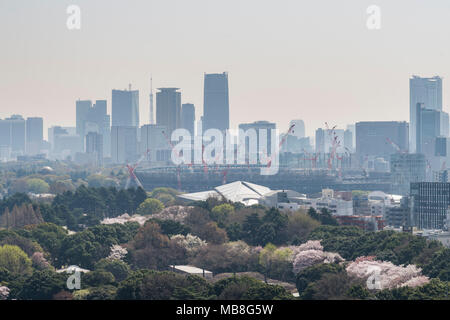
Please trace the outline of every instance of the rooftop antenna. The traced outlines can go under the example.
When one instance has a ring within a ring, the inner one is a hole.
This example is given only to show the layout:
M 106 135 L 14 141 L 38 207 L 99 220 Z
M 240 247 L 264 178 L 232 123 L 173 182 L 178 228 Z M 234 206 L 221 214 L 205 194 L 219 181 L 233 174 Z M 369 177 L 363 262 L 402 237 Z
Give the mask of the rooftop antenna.
M 153 108 L 153 98 L 152 81 L 152 77 L 151 75 L 150 82 L 150 124 L 154 124 L 153 119 L 154 119 Z

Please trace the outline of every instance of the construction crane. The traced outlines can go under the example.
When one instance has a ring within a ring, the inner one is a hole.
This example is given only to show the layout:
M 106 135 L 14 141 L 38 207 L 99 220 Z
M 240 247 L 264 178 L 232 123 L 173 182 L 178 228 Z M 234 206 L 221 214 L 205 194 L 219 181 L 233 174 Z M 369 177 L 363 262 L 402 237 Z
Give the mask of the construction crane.
M 407 150 L 403 150 L 394 142 L 388 137 L 387 136 L 386 141 L 390 144 L 391 144 L 398 153 L 408 153 L 408 151 Z
M 283 137 L 279 143 L 278 150 L 281 150 L 281 148 L 285 142 L 289 134 L 294 131 L 295 124 L 292 124 L 289 128 L 287 132 Z M 267 168 L 271 168 L 270 167 L 272 163 L 272 159 L 273 155 L 272 153 L 267 164 Z
M 180 165 L 178 165 L 177 170 L 177 178 L 178 190 L 181 190 L 181 169 Z M 168 136 L 165 132 L 166 131 L 162 131 L 162 133 L 164 136 L 167 142 L 171 148 L 172 151 L 172 153 L 175 147 Z M 182 157 L 182 151 L 180 151 L 177 156 L 180 158 Z M 190 166 L 192 166 L 192 164 L 188 164 L 188 168 Z
M 332 143 L 330 154 L 327 162 L 328 164 L 328 169 L 331 170 L 332 168 L 332 161 L 335 157 L 337 152 L 337 148 L 340 146 L 340 142 L 338 139 L 338 137 L 335 130 L 337 127 L 337 125 L 333 126 L 330 130 L 328 123 L 326 121 L 325 124 L 329 137 L 330 135 L 331 145 Z
M 222 174 L 223 174 L 222 184 L 226 184 L 227 182 L 227 175 L 229 171 L 230 167 L 230 165 L 228 164 L 226 169 L 224 170 Z
M 127 163 L 126 166 L 129 175 L 126 182 L 125 189 L 128 189 L 132 179 L 135 183 L 135 184 L 143 189 L 144 189 L 143 185 L 142 184 L 138 178 L 135 173 L 135 171 L 139 164 L 146 158 L 150 151 L 150 149 L 148 149 L 144 155 L 142 155 L 140 159 L 136 162 L 134 166 L 131 166 L 131 165 Z
M 302 149 L 303 151 L 309 158 L 304 158 L 304 160 L 308 160 L 311 161 L 312 167 L 314 170 L 316 167 L 318 157 L 318 155 L 319 154 L 315 153 L 314 157 L 310 154 L 304 149 Z
M 207 163 L 204 158 L 205 147 L 203 143 L 202 146 L 202 162 L 203 166 L 204 174 L 207 174 L 208 172 L 208 167 Z

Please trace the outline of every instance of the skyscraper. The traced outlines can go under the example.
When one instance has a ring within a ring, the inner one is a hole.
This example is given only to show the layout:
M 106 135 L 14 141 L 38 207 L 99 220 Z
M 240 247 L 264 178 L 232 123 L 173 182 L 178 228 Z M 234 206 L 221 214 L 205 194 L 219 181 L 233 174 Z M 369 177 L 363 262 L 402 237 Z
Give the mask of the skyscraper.
M 305 125 L 303 120 L 291 120 L 289 126 L 290 127 L 293 125 L 295 125 L 292 132 L 289 134 L 298 138 L 304 138 L 305 136 Z
M 84 148 L 86 135 L 91 132 L 102 134 L 103 140 L 103 144 L 102 148 L 105 157 L 110 155 L 110 117 L 107 113 L 107 100 L 96 100 L 94 105 L 90 100 L 79 101 L 76 102 L 77 127 L 76 131 L 82 141 L 83 148 Z
M 149 124 L 154 124 L 154 108 L 153 104 L 154 102 L 154 98 L 152 84 L 152 77 L 150 80 L 150 96 L 149 94 L 150 101 L 149 120 Z
M 166 134 L 170 137 L 173 131 L 181 126 L 181 94 L 178 88 L 158 88 L 159 92 L 156 93 L 156 121 L 157 125 L 164 126 L 167 128 Z
M 417 140 L 416 142 L 417 124 L 417 112 L 416 108 L 418 103 L 423 103 L 425 108 L 442 111 L 442 79 L 438 76 L 430 78 L 422 78 L 414 75 L 410 80 L 410 113 L 409 136 L 410 152 L 416 152 Z
M 116 164 L 122 163 L 121 164 L 137 160 L 137 127 L 131 126 L 111 126 L 111 152 L 112 162 Z
M 30 155 L 35 155 L 40 153 L 43 146 L 43 118 L 37 117 L 29 117 L 26 121 L 26 153 Z
M 229 129 L 229 101 L 228 78 L 228 74 L 225 72 L 221 74 L 205 74 L 204 81 L 204 115 L 202 128 L 204 132 L 210 128 L 218 129 L 222 131 Z
M 13 156 L 22 155 L 25 153 L 26 139 L 26 123 L 21 115 L 12 115 L 11 117 L 4 120 L 9 126 L 10 134 L 8 135 L 10 140 L 9 143 Z
M 86 134 L 85 129 L 86 123 L 88 116 L 89 113 L 92 107 L 92 101 L 90 100 L 80 100 L 76 101 L 76 133 L 83 139 Z
M 443 229 L 446 222 L 448 210 L 450 203 L 450 183 L 432 182 L 420 182 L 418 183 L 411 183 L 411 195 L 413 198 L 413 217 L 414 225 L 421 229 Z
M 336 148 L 336 152 L 340 153 L 344 152 L 345 135 L 345 131 L 342 129 L 334 129 L 333 131 L 326 129 L 318 128 L 315 133 L 316 137 L 315 138 L 316 144 L 315 148 L 318 153 L 330 153 L 333 146 L 333 141 L 336 136 L 336 141 L 340 144 Z
M 448 114 L 442 111 L 425 108 L 423 103 L 418 103 L 416 111 L 417 111 L 416 128 L 416 153 L 424 153 L 428 157 L 434 156 L 435 152 L 435 148 L 436 138 L 440 136 L 446 137 L 448 136 L 449 118 Z
M 426 160 L 424 155 L 419 153 L 410 154 L 406 153 L 395 153 L 390 156 L 391 185 L 391 193 L 404 196 L 410 194 L 410 184 L 414 182 L 422 182 L 426 180 Z
M 25 124 L 25 120 L 19 115 L 14 115 L 9 118 L 0 121 L 0 147 L 2 151 L 3 156 L 8 160 L 24 154 L 25 152 L 26 139 L 25 135 L 26 131 Z
M 399 151 L 404 151 L 408 150 L 408 122 L 386 121 L 372 121 L 370 122 L 360 122 L 356 123 L 356 152 L 360 161 L 367 156 L 371 156 L 382 157 L 388 160 L 390 155 Z
M 255 155 L 258 162 L 271 155 L 274 150 L 272 150 L 272 139 L 278 138 L 272 136 L 272 130 L 276 130 L 276 124 L 266 121 L 257 121 L 252 123 L 242 124 L 239 125 L 239 129 L 244 131 L 244 135 L 247 130 L 251 129 L 255 130 L 256 136 L 256 141 L 253 142 L 256 143 L 256 150 L 257 154 Z M 251 144 L 250 136 L 245 136 L 245 145 L 246 159 L 251 159 L 252 155 L 250 155 L 250 142 Z M 260 143 L 260 139 L 262 136 L 262 132 L 259 130 L 266 131 L 267 142 L 261 141 Z
M 140 153 L 143 154 L 149 153 L 148 154 L 147 160 L 153 164 L 156 162 L 168 162 L 171 158 L 171 147 L 163 134 L 166 130 L 165 126 L 156 125 L 152 124 L 153 125 L 145 125 L 141 127 L 140 132 Z
M 91 160 L 98 166 L 102 166 L 103 162 L 103 138 L 102 134 L 101 134 L 94 132 L 89 132 L 86 136 L 85 140 L 86 150 L 86 154 L 90 155 L 92 157 Z
M 325 130 L 321 128 L 318 128 L 315 133 L 315 152 L 318 153 L 324 153 L 328 152 L 328 148 L 326 151 L 325 143 L 327 134 Z
M 182 105 L 181 118 L 181 127 L 188 130 L 193 138 L 194 135 L 195 117 L 195 106 L 192 104 L 187 103 Z
M 112 126 L 128 126 L 139 127 L 139 90 L 132 91 L 131 89 L 127 91 L 125 90 L 112 90 Z

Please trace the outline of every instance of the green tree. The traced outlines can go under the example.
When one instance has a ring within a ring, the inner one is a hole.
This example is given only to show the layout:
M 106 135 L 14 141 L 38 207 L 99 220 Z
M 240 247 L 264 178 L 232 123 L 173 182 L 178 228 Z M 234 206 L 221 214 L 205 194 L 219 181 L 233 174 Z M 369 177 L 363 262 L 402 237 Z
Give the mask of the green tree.
M 49 184 L 43 180 L 38 178 L 32 178 L 27 180 L 27 185 L 28 191 L 32 193 L 39 194 L 48 193 L 50 188 Z
M 45 270 L 33 272 L 32 276 L 25 281 L 23 288 L 20 293 L 20 299 L 33 300 L 51 300 L 55 294 L 65 289 L 66 281 L 66 276 L 63 274 L 59 274 L 49 269 L 45 269 Z
M 95 270 L 103 270 L 109 272 L 114 276 L 115 280 L 119 282 L 124 280 L 127 278 L 131 271 L 130 266 L 126 263 L 120 260 L 106 259 L 102 259 L 96 263 L 95 266 Z
M 87 285 L 88 286 L 93 287 L 97 287 L 107 285 L 111 285 L 116 281 L 113 274 L 111 272 L 101 269 L 97 270 L 95 270 L 82 275 L 84 276 L 82 278 L 82 283 Z
M 163 204 L 160 200 L 156 199 L 149 198 L 140 204 L 137 210 L 137 213 L 143 215 L 150 215 L 161 212 L 164 208 Z
M 230 204 L 226 203 L 225 204 L 221 204 L 214 207 L 211 212 L 211 218 L 216 222 L 217 222 L 220 227 L 224 227 L 225 225 L 226 220 L 230 214 L 234 213 L 234 208 L 235 207 Z
M 21 275 L 30 275 L 32 272 L 32 262 L 30 258 L 17 246 L 9 245 L 0 246 L 0 269 L 5 268 L 10 274 L 14 276 Z

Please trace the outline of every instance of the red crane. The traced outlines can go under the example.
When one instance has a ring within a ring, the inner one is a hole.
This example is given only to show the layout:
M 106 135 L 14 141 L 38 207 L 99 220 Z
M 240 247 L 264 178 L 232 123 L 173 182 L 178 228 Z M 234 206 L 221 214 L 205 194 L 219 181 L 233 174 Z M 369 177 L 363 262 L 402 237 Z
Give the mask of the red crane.
M 407 150 L 403 150 L 394 142 L 388 137 L 387 136 L 386 141 L 390 144 L 391 144 L 398 153 L 408 153 L 408 151 Z
M 289 128 L 287 132 L 283 137 L 279 143 L 278 150 L 281 150 L 282 145 L 284 144 L 288 136 L 293 130 L 295 126 L 295 124 L 292 124 Z M 271 167 L 273 154 L 270 157 L 269 162 L 268 160 L 267 168 L 269 168 Z
M 304 160 L 308 160 L 311 161 L 312 167 L 313 168 L 315 169 L 316 167 L 318 156 L 318 155 L 319 154 L 315 153 L 314 157 L 310 154 L 304 149 L 302 149 L 303 151 L 309 158 L 305 158 Z
M 181 169 L 180 164 L 177 168 L 177 178 L 178 190 L 181 190 Z M 175 147 L 172 143 L 170 139 L 166 133 L 164 132 L 166 131 L 162 131 L 163 134 L 166 139 L 166 140 L 171 148 L 172 152 L 173 151 Z M 178 153 L 178 157 L 181 158 L 182 156 L 182 151 L 181 151 Z M 191 166 L 192 166 L 191 162 L 189 165 L 188 163 L 188 167 Z
M 135 173 L 135 171 L 138 166 L 142 161 L 142 160 L 146 158 L 150 151 L 150 149 L 148 149 L 144 155 L 142 155 L 140 159 L 136 162 L 134 166 L 133 166 L 128 163 L 126 165 L 127 170 L 129 175 L 126 182 L 125 189 L 128 189 L 131 182 L 131 180 L 133 180 L 137 186 L 142 187 L 140 188 L 144 189 L 142 184 L 138 178 Z

